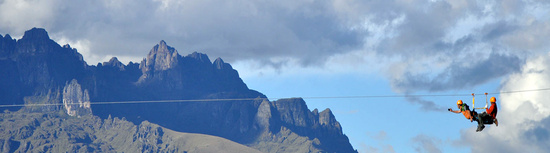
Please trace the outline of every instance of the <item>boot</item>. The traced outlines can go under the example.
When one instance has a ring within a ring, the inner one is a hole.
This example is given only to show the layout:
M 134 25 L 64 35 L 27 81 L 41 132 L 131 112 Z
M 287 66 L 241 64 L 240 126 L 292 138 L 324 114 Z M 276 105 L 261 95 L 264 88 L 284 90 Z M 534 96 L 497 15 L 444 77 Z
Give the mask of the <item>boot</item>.
M 498 121 L 495 117 L 494 121 L 493 121 L 496 126 L 498 126 Z
M 483 125 L 479 126 L 478 127 L 476 130 L 476 132 L 480 132 L 486 127 Z

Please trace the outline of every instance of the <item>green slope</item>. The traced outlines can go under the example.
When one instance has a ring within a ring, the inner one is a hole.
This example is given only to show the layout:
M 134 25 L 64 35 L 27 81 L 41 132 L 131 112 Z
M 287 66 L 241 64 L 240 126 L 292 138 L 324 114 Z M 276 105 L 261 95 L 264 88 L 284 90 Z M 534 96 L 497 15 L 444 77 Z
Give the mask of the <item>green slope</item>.
M 6 111 L 0 114 L 0 152 L 200 152 L 224 152 L 255 153 L 259 151 L 223 138 L 209 135 L 185 133 L 173 131 L 145 121 L 138 125 L 129 122 L 124 119 L 110 118 L 103 120 L 95 116 L 71 117 L 62 113 L 38 113 L 10 112 Z

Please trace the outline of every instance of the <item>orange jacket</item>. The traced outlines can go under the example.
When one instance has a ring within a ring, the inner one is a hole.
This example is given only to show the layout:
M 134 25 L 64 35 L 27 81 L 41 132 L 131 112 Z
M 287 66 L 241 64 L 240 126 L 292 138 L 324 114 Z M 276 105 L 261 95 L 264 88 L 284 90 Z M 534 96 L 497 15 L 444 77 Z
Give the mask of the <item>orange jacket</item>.
M 491 106 L 490 107 L 486 109 L 486 112 L 493 118 L 491 119 L 495 119 L 497 115 L 497 110 L 498 112 L 496 104 L 497 103 L 491 102 Z

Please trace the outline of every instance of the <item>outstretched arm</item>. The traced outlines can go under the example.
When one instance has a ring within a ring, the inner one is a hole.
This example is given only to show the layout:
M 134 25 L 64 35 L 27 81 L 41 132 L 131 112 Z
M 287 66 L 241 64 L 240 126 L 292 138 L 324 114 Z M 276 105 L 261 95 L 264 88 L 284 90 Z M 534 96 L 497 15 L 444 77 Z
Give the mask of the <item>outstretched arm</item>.
M 454 113 L 462 113 L 460 112 L 462 111 L 458 110 L 455 111 L 450 108 L 447 110 Z

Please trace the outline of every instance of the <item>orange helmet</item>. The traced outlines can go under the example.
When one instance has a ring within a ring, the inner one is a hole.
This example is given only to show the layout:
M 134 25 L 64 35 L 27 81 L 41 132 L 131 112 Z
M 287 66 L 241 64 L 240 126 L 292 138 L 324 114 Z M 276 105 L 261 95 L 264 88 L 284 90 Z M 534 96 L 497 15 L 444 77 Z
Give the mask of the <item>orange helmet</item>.
M 490 102 L 496 102 L 496 98 L 495 97 L 491 97 L 490 100 Z
M 463 103 L 463 101 L 462 100 L 458 100 L 457 103 L 457 105 L 462 105 Z

